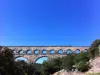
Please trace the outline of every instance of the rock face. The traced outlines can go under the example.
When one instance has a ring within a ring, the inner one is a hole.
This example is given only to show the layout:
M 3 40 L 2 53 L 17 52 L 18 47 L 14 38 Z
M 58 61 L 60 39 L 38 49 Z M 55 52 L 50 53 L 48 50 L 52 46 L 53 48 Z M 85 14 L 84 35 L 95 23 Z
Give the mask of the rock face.
M 54 74 L 52 75 L 86 75 L 88 73 L 100 73 L 100 57 L 99 57 L 95 58 L 95 59 L 91 61 L 90 59 L 89 63 L 90 62 L 91 69 L 87 72 L 86 73 L 78 72 L 69 72 L 63 71 L 62 73 L 62 70 L 58 72 L 57 72 Z
M 61 70 L 58 72 L 57 72 L 54 74 L 52 75 L 83 75 L 85 74 L 77 71 L 71 72 L 67 72 L 67 71 L 63 69 Z
M 52 75 L 86 75 L 84 73 L 78 72 L 56 72 L 56 73 Z
M 87 72 L 91 73 L 95 72 L 96 73 L 100 72 L 100 57 L 95 58 L 92 62 L 91 60 L 90 64 L 92 66 L 90 70 Z

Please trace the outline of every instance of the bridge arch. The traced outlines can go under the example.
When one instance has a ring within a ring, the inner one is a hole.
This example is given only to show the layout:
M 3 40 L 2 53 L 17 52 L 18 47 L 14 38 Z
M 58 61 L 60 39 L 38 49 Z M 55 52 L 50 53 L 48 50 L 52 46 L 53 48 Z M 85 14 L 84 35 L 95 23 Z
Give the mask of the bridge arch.
M 32 54 L 32 50 L 30 49 L 29 48 L 26 52 L 27 55 L 31 55 Z
M 66 54 L 68 55 L 73 53 L 71 49 L 67 49 Z
M 88 49 L 86 49 L 82 52 L 88 52 Z
M 51 48 L 50 53 L 51 55 L 56 54 L 56 50 L 52 49 Z
M 34 52 L 35 55 L 39 55 L 40 54 L 40 50 L 39 49 L 35 49 Z
M 20 50 L 19 49 L 18 54 L 24 54 L 24 50 Z
M 47 56 L 41 56 L 37 58 L 36 58 L 34 62 L 34 64 L 40 59 L 46 57 L 48 59 L 50 58 Z M 42 60 L 41 62 L 43 62 Z
M 79 54 L 81 52 L 80 49 L 76 49 L 75 52 L 75 54 Z
M 17 56 L 16 58 L 15 56 L 15 61 L 22 60 L 24 59 L 24 61 L 28 63 L 28 62 L 32 62 L 29 60 L 29 58 L 22 56 Z M 19 59 L 20 58 L 22 59 Z M 17 59 L 18 59 L 19 60 L 17 60 Z
M 43 49 L 42 52 L 43 55 L 47 55 L 48 53 L 49 52 L 45 49 Z
M 59 49 L 57 53 L 62 55 L 63 53 L 64 55 L 64 50 L 63 49 Z

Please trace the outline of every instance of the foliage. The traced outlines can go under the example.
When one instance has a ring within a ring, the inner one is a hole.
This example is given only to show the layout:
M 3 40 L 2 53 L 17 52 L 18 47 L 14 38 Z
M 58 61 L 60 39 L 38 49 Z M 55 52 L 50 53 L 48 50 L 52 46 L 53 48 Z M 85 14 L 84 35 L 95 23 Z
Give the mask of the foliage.
M 16 67 L 14 62 L 14 56 L 13 56 L 12 50 L 9 49 L 7 48 L 4 48 L 4 50 L 2 50 L 2 48 L 0 49 L 0 72 L 2 75 L 9 75 L 12 74 L 12 75 L 15 74 L 16 72 L 15 72 L 15 68 Z M 12 73 L 14 73 L 12 74 Z M 11 73 L 10 73 L 11 72 Z
M 87 52 L 81 52 L 80 54 L 76 55 L 75 54 L 74 63 L 76 64 L 80 62 L 81 61 L 88 62 L 90 58 L 89 55 L 89 53 Z
M 98 47 L 100 44 L 100 39 L 96 39 L 98 40 L 95 40 L 92 44 L 89 49 L 89 54 L 91 58 L 94 58 L 100 54 Z
M 28 74 L 26 75 L 30 75 L 39 73 L 37 69 L 35 68 L 33 64 L 29 63 L 29 64 L 24 61 L 20 61 L 16 62 L 17 64 L 16 65 L 22 70 L 24 71 L 21 71 Z
M 62 62 L 62 69 L 65 69 L 69 71 L 71 70 L 73 65 L 74 65 L 74 61 L 72 60 L 74 60 L 74 56 L 73 55 L 69 55 L 62 58 L 63 61 Z
M 35 62 L 34 67 L 37 67 L 35 68 L 39 71 L 41 71 L 42 64 L 36 63 Z
M 48 61 L 43 62 L 41 71 L 42 75 L 47 75 L 52 74 L 60 70 L 61 66 L 62 63 L 60 59 L 62 58 L 55 58 L 53 59 L 52 59 Z
M 76 68 L 79 69 L 77 70 L 83 72 L 88 71 L 89 65 L 89 64 L 83 61 L 80 61 L 80 62 L 76 64 Z
M 59 58 L 55 58 L 48 62 L 52 63 L 53 66 L 56 66 L 54 67 L 58 72 L 61 68 L 62 62 L 62 58 L 58 57 Z
M 51 63 L 45 61 L 45 62 L 43 62 L 43 64 L 42 64 L 41 73 L 42 73 L 42 75 L 49 75 L 51 73 L 51 70 L 53 70 L 53 67 Z M 51 69 L 51 70 L 50 69 Z
M 15 62 L 14 56 L 12 50 L 7 48 L 3 48 L 5 49 L 3 51 L 1 46 L 0 49 L 0 74 L 3 75 L 41 75 L 40 71 L 39 73 L 38 70 L 37 71 L 33 64 L 29 64 L 23 61 L 21 61 Z
M 90 58 L 89 57 L 88 52 L 81 52 L 80 54 L 76 55 L 70 55 L 60 58 L 55 58 L 48 61 L 46 61 L 43 63 L 41 71 L 43 75 L 47 75 L 52 74 L 62 69 L 66 69 L 67 71 L 71 71 L 73 69 L 73 65 L 74 65 L 78 66 L 76 68 L 80 71 L 87 71 L 89 67 L 89 66 L 90 65 L 85 63 L 88 62 Z

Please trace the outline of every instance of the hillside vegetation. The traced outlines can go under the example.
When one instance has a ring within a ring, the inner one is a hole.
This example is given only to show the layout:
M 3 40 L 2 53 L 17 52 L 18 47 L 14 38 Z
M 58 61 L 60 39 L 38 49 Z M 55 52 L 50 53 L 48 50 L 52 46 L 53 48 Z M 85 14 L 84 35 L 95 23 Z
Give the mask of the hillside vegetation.
M 76 72 L 77 71 L 71 72 L 72 71 L 68 72 L 64 71 L 66 72 L 60 71 L 55 73 L 54 75 L 58 75 L 57 74 L 60 73 L 59 75 L 63 75 L 61 74 L 66 75 L 100 75 L 100 59 L 99 55 L 100 57 L 100 52 L 98 46 L 99 48 L 100 42 L 100 40 L 95 40 L 91 45 L 88 52 L 89 59 L 86 58 L 85 62 L 86 61 L 87 61 L 85 64 L 83 57 L 84 59 L 84 55 L 80 56 L 80 54 L 74 57 L 77 58 L 73 60 L 75 61 L 76 59 L 76 68 L 79 70 Z M 75 57 L 79 56 L 78 57 L 78 58 Z M 81 60 L 81 61 L 80 62 L 80 60 Z M 80 72 L 81 72 L 81 73 L 80 74 Z
M 12 50 L 7 48 L 3 48 L 5 49 L 3 51 L 1 46 L 0 48 L 0 75 L 41 75 L 41 74 L 36 68 L 35 66 L 34 68 L 34 65 L 30 63 L 27 63 L 23 61 L 19 61 L 15 62 L 14 56 Z
M 100 52 L 98 47 L 100 44 L 100 40 L 95 40 L 91 45 L 88 52 L 82 52 L 79 54 L 72 54 L 74 55 L 69 54 L 68 56 L 65 56 L 61 58 L 60 57 L 56 58 L 43 62 L 43 64 L 42 65 L 38 64 L 33 65 L 32 63 L 27 63 L 23 61 L 19 61 L 15 62 L 14 56 L 12 50 L 7 48 L 3 48 L 5 49 L 3 51 L 1 46 L 0 49 L 0 74 L 3 75 L 52 75 L 50 74 L 58 75 L 59 72 L 59 75 L 99 75 L 100 73 L 99 74 L 98 72 L 100 72 L 100 65 L 99 67 L 100 63 L 100 56 L 99 58 Z M 97 72 L 97 73 L 93 74 L 95 73 L 91 73 L 93 72 Z M 54 74 L 55 73 L 57 74 Z

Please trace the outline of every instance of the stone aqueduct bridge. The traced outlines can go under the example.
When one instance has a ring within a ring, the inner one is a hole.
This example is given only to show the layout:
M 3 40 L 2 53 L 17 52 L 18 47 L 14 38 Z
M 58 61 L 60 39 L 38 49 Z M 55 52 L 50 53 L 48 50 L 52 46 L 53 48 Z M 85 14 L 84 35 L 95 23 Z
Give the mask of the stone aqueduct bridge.
M 45 57 L 45 56 L 49 58 L 52 58 L 66 56 L 67 54 L 76 53 L 80 53 L 82 51 L 87 52 L 89 47 L 83 46 L 75 47 L 71 46 L 73 47 L 63 46 L 9 46 L 8 48 L 12 49 L 14 53 L 15 57 L 15 58 L 22 57 L 26 58 L 28 61 L 34 63 L 37 59 L 41 57 Z

